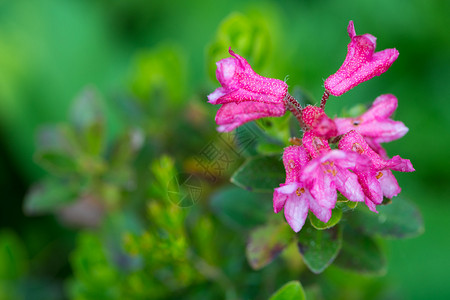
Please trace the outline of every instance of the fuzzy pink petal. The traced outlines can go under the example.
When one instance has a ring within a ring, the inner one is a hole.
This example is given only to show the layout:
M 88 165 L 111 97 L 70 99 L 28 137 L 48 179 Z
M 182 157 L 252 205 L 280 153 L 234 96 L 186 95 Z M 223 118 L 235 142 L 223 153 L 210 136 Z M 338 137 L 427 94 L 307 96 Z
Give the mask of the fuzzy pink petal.
M 360 154 L 364 154 L 361 156 L 367 156 L 371 160 L 374 169 L 379 170 L 384 169 L 386 165 L 386 161 L 381 158 L 373 149 L 371 149 L 365 140 L 359 132 L 352 130 L 343 136 L 339 143 L 339 149 L 349 151 L 353 151 Z
M 349 22 L 348 31 L 351 41 L 348 45 L 348 50 L 346 58 L 344 62 L 337 72 L 327 78 L 324 84 L 327 91 L 329 91 L 332 95 L 339 96 L 361 83 L 370 79 L 375 76 L 378 76 L 385 72 L 392 64 L 398 56 L 398 51 L 395 49 L 388 49 L 374 53 L 376 45 L 376 38 L 369 34 L 367 34 L 356 36 L 352 20 Z
M 370 172 L 358 173 L 358 175 L 359 181 L 364 192 L 364 193 L 369 200 L 376 204 L 381 204 L 383 200 L 383 194 L 381 186 L 376 176 L 377 172 L 374 171 Z
M 408 128 L 404 124 L 403 122 L 390 120 L 386 119 L 387 120 L 367 122 L 360 125 L 356 130 L 366 137 L 374 138 L 379 142 L 389 142 L 400 138 L 404 136 L 408 132 Z
M 318 159 L 314 159 L 302 170 L 300 178 L 316 201 L 317 201 L 320 206 L 328 208 L 334 208 L 336 202 L 337 196 L 336 188 L 331 176 L 323 170 L 322 166 L 322 162 Z
M 371 138 L 369 138 L 365 137 L 365 140 L 372 150 L 374 150 L 382 159 L 386 160 L 390 159 L 389 158 L 386 151 L 381 145 L 379 142 L 375 141 Z
M 390 170 L 384 170 L 380 172 L 382 172 L 382 176 L 379 180 L 383 194 L 386 197 L 390 199 L 398 195 L 401 191 L 401 189 L 396 179 Z
M 332 210 L 333 209 L 320 206 L 314 198 L 309 194 L 305 193 L 305 198 L 306 196 L 309 200 L 309 208 L 319 220 L 326 223 L 330 220 L 332 214 Z
M 245 101 L 249 101 L 261 103 L 276 104 L 282 104 L 287 93 L 287 84 L 283 81 L 276 79 L 268 78 L 261 76 L 254 72 L 252 68 L 244 58 L 236 54 L 230 48 L 229 52 L 234 57 L 225 58 L 217 63 L 216 76 L 223 89 L 217 90 L 208 96 L 209 102 L 213 104 L 239 103 Z
M 338 169 L 337 173 L 335 177 L 335 181 L 337 189 L 349 200 L 355 202 L 363 202 L 365 198 L 364 193 L 357 176 L 353 173 L 345 169 Z
M 327 116 L 322 108 L 314 106 L 308 105 L 302 111 L 302 118 L 304 123 L 309 130 L 313 131 L 316 136 L 322 137 L 326 139 L 336 136 L 337 132 L 336 126 L 333 121 Z
M 318 157 L 320 154 L 325 153 L 331 150 L 327 140 L 323 137 L 317 136 L 315 132 L 311 130 L 305 132 L 303 137 L 302 140 L 303 145 L 311 157 L 314 158 Z
M 273 199 L 273 204 L 274 212 L 277 213 L 281 211 L 282 210 L 289 195 L 282 193 L 281 193 L 276 189 L 274 190 Z
M 252 102 L 243 102 L 238 104 L 236 103 L 228 103 L 223 105 L 218 111 L 216 117 L 216 122 L 219 126 L 218 131 L 222 132 L 227 131 L 231 131 L 237 127 L 247 122 L 264 117 L 276 117 L 284 115 L 286 111 L 284 104 L 271 104 Z
M 300 182 L 299 176 L 301 168 L 307 164 L 309 160 L 310 160 L 306 151 L 303 146 L 289 146 L 284 149 L 283 156 L 283 162 L 286 172 L 286 183 L 295 182 Z
M 309 205 L 307 199 L 303 197 L 300 197 L 292 193 L 288 198 L 285 203 L 284 212 L 286 220 L 291 227 L 295 232 L 299 232 L 303 226 L 307 217 L 309 209 Z
M 411 172 L 415 171 L 409 159 L 404 159 L 397 155 L 395 156 L 387 162 L 387 168 L 388 168 L 395 171 L 406 172 Z
M 364 121 L 369 121 L 377 119 L 386 119 L 390 117 L 397 108 L 398 104 L 398 100 L 394 95 L 390 94 L 384 94 L 377 97 L 374 101 L 370 109 L 361 116 Z
M 370 199 L 366 198 L 365 200 L 365 204 L 367 205 L 370 210 L 376 213 L 378 213 L 378 211 L 376 209 L 376 204 L 371 201 Z

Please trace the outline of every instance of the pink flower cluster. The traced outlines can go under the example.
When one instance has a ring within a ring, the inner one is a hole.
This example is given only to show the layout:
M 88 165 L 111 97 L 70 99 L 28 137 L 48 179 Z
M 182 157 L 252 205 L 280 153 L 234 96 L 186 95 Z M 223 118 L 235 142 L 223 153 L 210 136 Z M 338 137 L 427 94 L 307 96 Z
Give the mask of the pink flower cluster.
M 397 98 L 389 94 L 379 96 L 365 113 L 355 118 L 328 118 L 323 109 L 329 94 L 339 96 L 359 84 L 383 73 L 391 66 L 398 56 L 397 49 L 388 49 L 374 53 L 376 38 L 369 34 L 356 36 L 353 21 L 349 22 L 348 31 L 351 41 L 348 46 L 347 56 L 343 64 L 336 73 L 328 77 L 325 82 L 325 91 L 321 107 L 312 106 L 300 107 L 299 103 L 289 94 L 287 84 L 280 80 L 263 77 L 255 73 L 245 59 L 230 50 L 232 57 L 218 61 L 216 74 L 221 86 L 208 96 L 209 102 L 213 104 L 223 104 L 216 116 L 219 131 L 230 131 L 245 123 L 259 118 L 283 116 L 288 109 L 296 116 L 304 131 L 301 145 L 293 145 L 284 149 L 283 161 L 286 172 L 286 182 L 275 188 L 273 200 L 274 211 L 278 213 L 284 208 L 285 218 L 294 231 L 300 231 L 310 210 L 320 221 L 328 222 L 336 205 L 338 192 L 351 202 L 364 202 L 372 211 L 377 212 L 376 206 L 382 204 L 384 197 L 391 198 L 399 194 L 401 190 L 392 171 L 411 172 L 415 170 L 409 160 L 396 156 L 389 158 L 381 143 L 389 142 L 403 137 L 409 129 L 401 122 L 389 119 L 397 107 Z M 335 144 L 333 150 L 330 144 Z

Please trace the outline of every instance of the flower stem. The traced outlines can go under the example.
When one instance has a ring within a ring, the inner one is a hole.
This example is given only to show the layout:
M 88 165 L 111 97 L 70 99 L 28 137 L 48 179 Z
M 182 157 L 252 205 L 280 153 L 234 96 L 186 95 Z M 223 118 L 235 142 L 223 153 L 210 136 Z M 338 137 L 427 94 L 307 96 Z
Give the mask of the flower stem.
M 302 108 L 298 101 L 292 96 L 288 93 L 287 92 L 285 99 L 287 106 L 287 107 L 293 114 L 297 119 L 299 122 L 302 129 L 305 129 L 305 125 L 303 121 L 302 114 Z
M 320 108 L 324 109 L 327 101 L 328 99 L 330 94 L 329 93 L 327 90 L 325 90 L 323 95 L 321 99 L 321 103 Z

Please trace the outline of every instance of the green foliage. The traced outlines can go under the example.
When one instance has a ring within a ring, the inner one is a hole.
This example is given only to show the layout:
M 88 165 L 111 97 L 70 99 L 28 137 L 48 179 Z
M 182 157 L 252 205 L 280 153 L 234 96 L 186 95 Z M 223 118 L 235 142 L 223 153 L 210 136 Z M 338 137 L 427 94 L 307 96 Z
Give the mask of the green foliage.
M 226 187 L 216 192 L 211 199 L 211 207 L 213 211 L 219 218 L 222 222 L 233 228 L 240 229 L 247 229 L 264 224 L 271 212 L 271 194 L 258 194 L 242 190 L 236 187 Z
M 260 70 L 270 59 L 270 53 L 272 49 L 272 44 L 269 27 L 271 26 L 269 17 L 256 12 L 246 14 L 236 13 L 231 13 L 220 25 L 213 42 L 209 45 L 207 59 L 208 73 L 211 79 L 215 81 L 215 73 L 216 67 L 215 63 L 221 59 L 229 56 L 227 52 L 228 48 L 230 48 L 245 58 L 249 58 L 252 65 L 256 70 Z
M 375 240 L 368 236 L 364 235 L 345 225 L 342 243 L 342 248 L 338 256 L 335 261 L 336 266 L 363 274 L 380 275 L 386 273 L 386 260 L 382 251 Z
M 26 213 L 31 215 L 36 214 L 48 213 L 54 211 L 63 206 L 71 203 L 77 200 L 80 191 L 80 187 L 73 183 L 68 183 L 61 180 L 47 179 L 32 187 L 25 199 L 24 209 Z
M 423 233 L 424 229 L 423 221 L 419 210 L 412 204 L 406 200 L 400 197 L 394 198 L 391 204 L 378 207 L 379 214 L 375 214 L 365 207 L 359 207 L 356 212 L 349 217 L 349 221 L 354 227 L 359 229 L 369 235 L 378 235 L 385 238 L 389 238 L 398 239 L 415 237 Z
M 309 213 L 309 219 L 313 227 L 319 230 L 327 229 L 332 227 L 339 223 L 339 222 L 342 217 L 342 211 L 343 210 L 338 207 L 336 207 L 336 208 L 332 210 L 332 215 L 329 221 L 325 223 L 325 222 L 320 221 L 313 213 Z
M 306 299 L 304 291 L 302 286 L 300 282 L 298 281 L 292 281 L 287 283 L 271 296 L 269 300 L 302 300 Z
M 162 106 L 158 102 L 163 101 L 167 102 L 168 106 L 173 109 L 178 105 L 182 104 L 182 98 L 186 88 L 186 69 L 185 62 L 181 50 L 175 45 L 166 43 L 159 45 L 153 49 L 146 51 L 142 51 L 135 55 L 132 65 L 130 83 L 131 91 L 137 98 L 141 102 L 147 105 L 142 108 L 147 109 L 153 109 L 161 110 L 157 108 Z M 154 101 L 158 98 L 160 101 Z
M 244 189 L 255 192 L 273 192 L 273 189 L 279 186 L 279 184 L 284 182 L 285 172 L 280 156 L 261 156 L 259 157 L 253 157 L 249 159 L 235 172 L 231 178 L 231 182 Z
M 285 223 L 277 223 L 273 222 L 263 226 L 259 227 L 255 229 L 250 233 L 250 237 L 246 249 L 247 258 L 252 268 L 256 270 L 260 269 L 270 263 L 273 259 L 277 257 L 280 252 L 293 240 L 294 234 L 290 227 Z
M 2 156 L 0 177 L 4 183 L 1 224 L 14 229 L 0 232 L 0 299 L 228 299 L 305 299 L 302 283 L 290 280 L 300 278 L 310 299 L 448 298 L 445 283 L 446 260 L 435 253 L 445 253 L 437 245 L 445 242 L 439 230 L 416 243 L 387 245 L 392 252 L 389 287 L 409 290 L 403 295 L 390 294 L 383 279 L 359 275 L 381 275 L 387 267 L 380 240 L 416 237 L 424 231 L 423 220 L 417 208 L 399 197 L 378 206 L 379 214 L 371 213 L 364 205 L 339 197 L 331 220 L 325 224 L 311 214 L 301 232 L 296 235 L 282 219 L 282 213 L 273 217 L 272 190 L 285 180 L 281 154 L 291 136 L 299 136 L 300 129 L 297 121 L 289 115 L 249 123 L 230 134 L 230 150 L 239 153 L 236 163 L 246 160 L 231 179 L 238 187 L 226 185 L 232 165 L 212 182 L 192 160 L 210 140 L 217 140 L 212 108 L 204 97 L 217 86 L 215 75 L 216 62 L 228 56 L 229 47 L 248 60 L 257 73 L 282 79 L 287 75 L 290 93 L 303 104 L 317 104 L 323 88 L 315 83 L 332 72 L 344 55 L 347 36 L 337 20 L 348 18 L 341 7 L 352 6 L 362 22 L 361 34 L 375 23 L 387 38 L 396 39 L 398 15 L 375 14 L 372 6 L 347 2 L 320 7 L 318 3 L 281 3 L 255 4 L 234 1 L 213 7 L 205 1 L 192 3 L 80 1 L 49 1 L 13 1 L 2 4 L 0 56 L 0 101 Z M 448 35 L 444 26 L 429 26 L 446 20 L 445 10 L 431 3 L 403 10 L 400 22 L 418 34 L 413 39 L 401 42 L 397 47 L 403 49 L 398 64 L 417 66 L 415 70 L 396 67 L 386 76 L 349 93 L 340 100 L 329 100 L 331 115 L 356 99 L 369 101 L 378 87 L 387 84 L 409 101 L 398 113 L 407 113 L 402 118 L 415 136 L 389 145 L 388 153 L 399 148 L 422 168 L 417 174 L 421 183 L 406 180 L 401 187 L 427 199 L 423 217 L 437 228 L 445 228 L 445 204 L 441 200 L 449 163 L 443 159 L 448 148 L 445 139 L 435 138 L 436 147 L 417 147 L 417 141 L 431 139 L 437 128 L 446 128 L 445 105 L 432 100 L 441 98 L 439 86 L 445 86 L 445 63 Z M 181 189 L 178 179 L 185 172 L 202 182 L 200 195 L 195 203 L 186 204 L 181 197 L 189 191 Z M 424 68 L 407 49 L 414 49 L 433 58 Z M 82 85 L 93 83 L 98 90 L 85 88 L 75 100 L 66 119 L 69 101 Z M 358 116 L 366 110 L 366 104 L 344 111 L 344 116 Z M 428 270 L 429 282 L 403 270 Z M 329 56 L 330 46 L 343 44 L 337 56 Z M 24 219 L 19 208 L 22 204 L 26 215 L 48 215 Z M 36 149 L 30 136 L 38 126 Z M 31 161 L 32 150 L 34 160 L 44 171 L 37 172 Z M 388 48 L 398 42 L 379 39 Z M 30 189 L 23 204 L 23 188 L 29 185 Z M 278 29 L 278 18 L 290 26 Z M 438 47 L 425 47 L 431 38 Z M 421 99 L 432 99 L 423 107 Z M 58 124 L 40 127 L 49 121 Z M 420 84 L 422 92 L 411 88 Z M 241 11 L 229 14 L 234 7 Z M 291 86 L 298 81 L 303 87 Z M 427 223 L 427 234 L 433 227 Z
M 342 244 L 342 231 L 339 225 L 335 227 L 323 230 L 317 230 L 310 226 L 306 225 L 299 234 L 298 239 L 298 246 L 300 253 L 301 253 L 305 263 L 312 272 L 317 274 L 320 273 L 328 267 L 334 260 L 340 251 Z

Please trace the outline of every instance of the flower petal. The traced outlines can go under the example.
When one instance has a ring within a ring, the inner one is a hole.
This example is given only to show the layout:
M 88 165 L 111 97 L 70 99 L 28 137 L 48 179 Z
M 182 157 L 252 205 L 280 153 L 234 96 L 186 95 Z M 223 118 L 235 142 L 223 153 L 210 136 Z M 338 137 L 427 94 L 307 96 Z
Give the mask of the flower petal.
M 303 197 L 307 198 L 309 202 L 309 208 L 319 220 L 326 223 L 330 220 L 332 214 L 332 210 L 333 209 L 320 206 L 314 198 L 306 191 Z
M 348 52 L 343 64 L 336 73 L 328 77 L 324 83 L 326 90 L 330 92 L 331 95 L 339 96 L 361 83 L 370 79 L 375 76 L 378 76 L 385 72 L 392 64 L 398 56 L 398 51 L 395 49 L 388 49 L 374 53 L 376 45 L 376 38 L 370 34 L 366 34 L 357 36 L 355 34 L 354 26 L 351 20 L 347 30 L 352 41 L 348 45 Z
M 358 179 L 357 175 L 345 169 L 339 168 L 334 179 L 336 184 L 337 189 L 349 200 L 353 202 L 364 202 L 365 196 L 363 190 Z
M 241 125 L 245 123 L 259 118 L 266 117 L 275 117 L 284 115 L 286 111 L 286 107 L 282 104 L 271 104 L 252 102 L 243 102 L 238 104 L 236 103 L 228 103 L 223 105 L 218 111 L 216 117 L 216 122 L 219 126 L 218 131 L 222 132 L 225 131 L 230 131 Z
M 384 196 L 390 199 L 396 196 L 401 192 L 401 188 L 400 188 L 396 179 L 393 174 L 390 170 L 384 170 L 380 172 L 382 172 L 382 176 L 379 180 L 382 191 Z
M 298 196 L 294 194 L 289 196 L 285 204 L 284 211 L 286 220 L 291 227 L 295 232 L 299 232 L 303 226 L 307 217 L 309 208 L 309 202 L 304 198 Z

